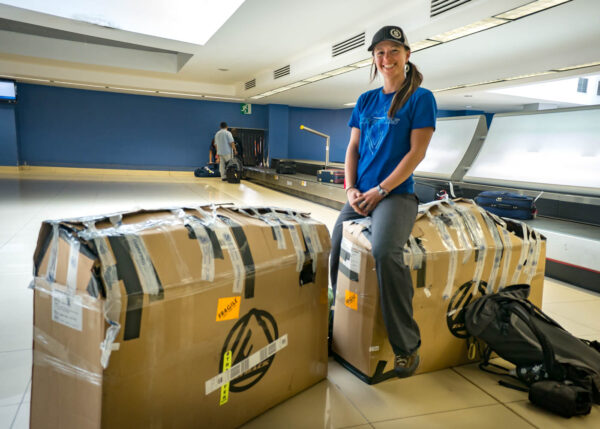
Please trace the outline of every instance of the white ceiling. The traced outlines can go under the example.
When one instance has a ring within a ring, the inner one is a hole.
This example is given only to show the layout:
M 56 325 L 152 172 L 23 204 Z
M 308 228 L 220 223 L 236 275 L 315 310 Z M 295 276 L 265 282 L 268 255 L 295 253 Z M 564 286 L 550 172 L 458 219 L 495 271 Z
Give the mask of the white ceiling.
M 343 108 L 365 90 L 379 83 L 369 83 L 369 68 L 363 68 L 254 101 L 248 97 L 369 57 L 366 47 L 375 31 L 382 25 L 397 24 L 404 28 L 412 43 L 528 3 L 532 0 L 473 0 L 435 18 L 429 18 L 430 0 L 302 0 L 246 0 L 206 44 L 202 46 L 162 39 L 34 12 L 4 4 L 0 1 L 0 75 L 11 76 L 25 82 L 39 79 L 125 88 L 221 96 L 265 104 L 271 103 L 324 108 Z M 425 75 L 424 86 L 433 90 L 523 75 L 580 64 L 600 62 L 600 0 L 573 0 L 572 1 L 504 25 L 414 53 L 411 59 Z M 439 108 L 461 110 L 468 109 L 500 112 L 520 110 L 526 105 L 550 102 L 546 100 L 494 93 L 487 90 L 599 72 L 597 67 L 475 87 L 436 92 Z M 333 58 L 331 54 L 331 46 L 365 31 L 367 45 Z M 273 80 L 273 70 L 290 64 L 291 75 Z M 246 92 L 244 82 L 256 78 L 256 87 Z M 555 102 L 556 107 L 566 107 L 574 104 Z M 67 83 L 39 82 L 69 87 Z

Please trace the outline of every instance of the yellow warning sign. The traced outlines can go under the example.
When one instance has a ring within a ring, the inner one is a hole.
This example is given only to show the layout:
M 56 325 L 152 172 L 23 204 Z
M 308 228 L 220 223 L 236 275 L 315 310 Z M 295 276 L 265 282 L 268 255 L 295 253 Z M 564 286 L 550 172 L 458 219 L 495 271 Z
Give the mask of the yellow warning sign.
M 358 298 L 357 294 L 351 291 L 347 290 L 345 292 L 345 305 L 350 308 L 354 310 L 358 310 L 358 308 L 357 304 Z
M 220 405 L 224 405 L 228 400 L 229 386 L 230 386 L 229 382 L 221 387 L 220 396 Z M 223 366 L 222 371 L 224 372 L 231 368 L 232 358 L 232 351 L 227 351 L 224 356 L 223 361 Z
M 241 296 L 233 296 L 235 297 L 220 298 L 218 301 L 216 320 L 217 322 L 239 318 L 239 314 L 241 303 Z

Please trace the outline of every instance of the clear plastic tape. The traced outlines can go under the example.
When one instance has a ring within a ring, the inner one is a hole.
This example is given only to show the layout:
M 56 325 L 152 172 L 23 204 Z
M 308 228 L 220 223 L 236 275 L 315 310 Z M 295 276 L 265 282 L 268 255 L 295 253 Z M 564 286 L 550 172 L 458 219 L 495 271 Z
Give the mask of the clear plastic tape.
M 67 273 L 66 283 L 68 294 L 72 296 L 76 293 L 77 283 L 77 274 L 79 257 L 80 247 L 80 242 L 73 238 L 70 242 L 69 259 Z
M 47 267 L 46 276 L 50 282 L 54 282 L 56 278 L 57 263 L 58 255 L 59 233 L 59 223 L 52 223 L 52 236 L 50 244 L 50 253 Z
M 299 224 L 302 231 L 307 248 L 312 260 L 312 264 L 313 272 L 316 272 L 317 268 L 317 255 L 318 251 L 317 242 L 314 241 L 314 235 L 312 232 L 313 228 L 299 216 L 297 216 L 291 212 L 287 212 L 290 219 L 295 221 Z
M 464 264 L 470 259 L 472 251 L 471 241 L 469 240 L 462 217 L 458 215 L 453 205 L 447 204 L 451 207 L 447 207 L 446 204 L 441 204 L 437 207 L 439 207 L 443 214 L 447 215 L 450 220 L 452 226 L 457 232 L 458 241 L 459 241 L 460 250 L 464 250 L 464 253 L 462 263 Z M 444 200 L 444 203 L 447 203 L 451 200 Z
M 201 280 L 206 281 L 214 281 L 215 273 L 215 262 L 214 250 L 209 236 L 202 222 L 199 221 L 196 217 L 186 214 L 184 210 L 180 209 L 176 209 L 174 212 L 182 221 L 184 225 L 189 225 L 194 232 L 202 253 L 202 265 Z
M 410 252 L 412 258 L 412 262 L 409 266 L 414 270 L 422 269 L 423 261 L 425 256 L 422 250 L 418 244 L 415 238 L 411 235 L 409 236 Z
M 438 217 L 432 215 L 430 211 L 427 211 L 426 214 L 432 223 L 433 223 L 442 239 L 442 242 L 448 251 L 450 256 L 447 281 L 443 293 L 443 299 L 447 299 L 450 298 L 456 274 L 457 264 L 457 248 L 443 221 Z
M 49 367 L 56 371 L 71 377 L 76 378 L 88 383 L 98 386 L 102 386 L 102 374 L 86 370 L 86 369 L 73 365 L 68 364 L 61 360 L 40 351 L 34 349 L 33 358 L 33 364 L 37 367 Z
M 242 259 L 241 254 L 230 227 L 217 217 L 216 206 L 211 206 L 212 212 L 209 216 L 200 206 L 196 210 L 203 220 L 205 225 L 213 230 L 220 244 L 221 248 L 228 251 L 232 265 L 234 277 L 233 293 L 241 293 L 243 289 L 245 274 L 245 266 Z
M 246 207 L 241 209 L 245 214 L 251 217 L 255 218 L 264 222 L 271 227 L 275 235 L 278 247 L 281 250 L 285 250 L 287 247 L 281 224 L 278 218 L 269 214 L 261 215 L 257 209 L 253 207 Z
M 102 265 L 101 275 L 106 286 L 106 298 L 104 306 L 104 318 L 109 325 L 103 341 L 100 345 L 101 353 L 101 364 L 104 369 L 108 366 L 110 356 L 113 349 L 118 345 L 114 343 L 121 327 L 119 322 L 122 306 L 122 300 L 115 260 L 106 238 L 97 234 L 98 232 L 93 221 L 85 222 L 88 232 L 90 232 Z
M 533 278 L 537 270 L 537 268 L 541 251 L 541 237 L 539 233 L 535 229 L 531 229 L 534 237 L 534 245 L 530 247 L 534 250 L 530 255 L 531 261 L 527 275 L 527 279 L 526 284 L 530 285 Z
M 141 286 L 146 294 L 151 295 L 158 295 L 161 289 L 154 270 L 153 264 L 143 240 L 140 236 L 128 234 L 124 236 L 128 244 L 130 254 L 139 274 Z
M 494 292 L 501 260 L 502 256 L 503 244 L 496 225 L 486 210 L 478 206 L 478 209 L 486 224 L 495 243 L 495 247 L 493 257 L 493 263 L 488 282 L 486 292 L 489 294 Z
M 273 211 L 271 215 L 275 217 L 284 225 L 288 227 L 296 255 L 296 271 L 299 272 L 302 270 L 305 260 L 305 256 L 303 246 L 298 233 L 297 225 L 289 220 L 286 215 Z
M 65 291 L 69 288 L 65 285 L 63 285 L 54 282 L 50 282 L 47 278 L 39 276 L 35 276 L 31 284 L 32 284 L 34 290 L 44 293 L 51 297 L 56 290 Z M 91 296 L 85 292 L 86 293 L 81 292 L 77 297 L 81 299 L 79 305 L 84 309 L 91 311 L 99 312 L 98 299 Z
M 525 263 L 528 257 L 529 252 L 531 244 L 529 239 L 530 235 L 530 229 L 526 223 L 514 220 L 522 227 L 523 236 L 521 250 L 517 266 L 513 273 L 513 276 L 510 283 L 512 285 L 517 284 L 521 275 Z
M 175 265 L 179 278 L 187 280 L 192 280 L 193 277 L 188 267 L 180 256 L 175 259 Z M 175 255 L 179 256 L 179 251 L 173 235 L 169 233 L 169 232 L 164 225 L 162 225 L 156 229 L 164 232 L 164 236 L 168 243 L 170 248 L 170 252 Z M 178 226 L 182 226 L 183 222 L 180 218 L 179 220 L 180 222 Z
M 478 250 L 475 255 L 476 263 L 473 278 L 473 282 L 477 286 L 473 288 L 473 294 L 477 294 L 478 286 L 481 282 L 483 272 L 485 265 L 485 261 L 488 249 L 484 233 L 480 225 L 475 216 L 471 211 L 456 204 L 456 211 L 462 216 L 472 241 Z
M 141 232 L 148 229 L 157 228 L 163 226 L 170 226 L 179 225 L 180 223 L 179 219 L 174 220 L 166 218 L 159 219 L 150 219 L 143 222 L 132 224 L 119 224 L 115 226 L 98 230 L 97 228 L 89 228 L 83 231 L 78 232 L 78 236 L 86 240 L 92 240 L 98 237 L 116 236 L 133 235 L 137 235 Z M 92 222 L 83 222 L 87 226 L 92 224 Z
M 503 288 L 507 286 L 507 282 L 509 267 L 511 261 L 512 255 L 512 244 L 509 231 L 505 228 L 502 228 L 503 239 L 504 243 L 504 261 L 502 269 L 502 273 L 499 281 L 498 290 L 502 290 Z

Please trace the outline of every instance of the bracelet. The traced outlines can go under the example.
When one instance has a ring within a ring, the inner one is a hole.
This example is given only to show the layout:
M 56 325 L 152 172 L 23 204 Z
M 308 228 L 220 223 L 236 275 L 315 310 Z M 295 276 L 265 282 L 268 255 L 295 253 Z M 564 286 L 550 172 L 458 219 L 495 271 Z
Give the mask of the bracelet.
M 345 191 L 347 194 L 348 190 L 353 189 L 358 189 L 354 186 L 349 186 L 351 187 L 347 187 Z

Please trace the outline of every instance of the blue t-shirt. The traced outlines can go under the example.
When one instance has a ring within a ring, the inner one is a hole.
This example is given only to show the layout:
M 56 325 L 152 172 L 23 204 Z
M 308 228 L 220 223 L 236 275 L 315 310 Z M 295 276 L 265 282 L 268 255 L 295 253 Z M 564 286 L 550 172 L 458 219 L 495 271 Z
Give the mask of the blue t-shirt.
M 410 135 L 412 129 L 431 127 L 435 128 L 436 123 L 437 107 L 432 91 L 419 87 L 396 113 L 393 119 L 388 118 L 387 113 L 395 93 L 383 94 L 383 87 L 363 93 L 358 99 L 349 122 L 349 126 L 360 129 L 359 156 L 357 170 L 357 179 L 355 185 L 362 193 L 378 185 L 390 175 L 410 149 Z M 407 180 L 390 192 L 392 193 L 414 193 L 414 180 L 412 174 Z

